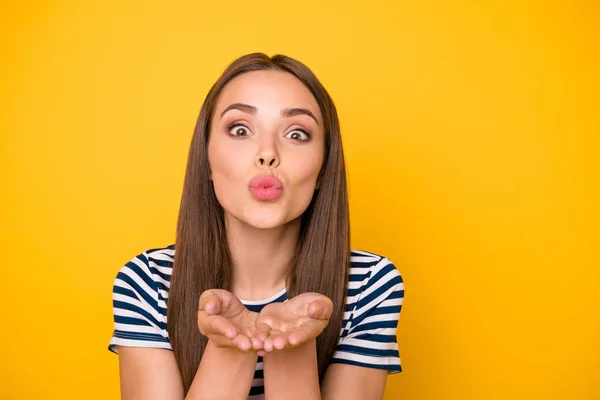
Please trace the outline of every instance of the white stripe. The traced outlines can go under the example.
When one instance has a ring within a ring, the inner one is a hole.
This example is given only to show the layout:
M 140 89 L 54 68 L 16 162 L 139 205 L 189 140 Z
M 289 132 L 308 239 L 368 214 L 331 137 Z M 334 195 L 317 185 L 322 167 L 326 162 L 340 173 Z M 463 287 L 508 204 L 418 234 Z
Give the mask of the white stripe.
M 166 349 L 171 350 L 170 344 L 165 342 L 159 342 L 149 341 L 137 340 L 118 338 L 113 336 L 110 342 L 110 346 L 114 345 L 118 346 L 131 347 L 156 348 Z M 118 347 L 114 349 L 118 354 Z
M 368 349 L 387 350 L 398 350 L 398 344 L 395 342 L 378 342 L 367 340 L 348 337 L 349 338 L 344 338 L 340 340 L 340 344 L 355 346 Z
M 353 249 L 352 251 L 351 249 L 351 254 L 353 253 L 360 255 L 358 256 L 353 256 L 351 255 L 351 259 L 356 258 L 366 258 L 370 260 L 368 261 L 375 261 L 380 260 L 381 256 L 375 254 L 367 251 Z M 362 256 L 364 257 L 359 257 Z
M 369 316 L 361 320 L 359 324 L 365 324 L 375 322 L 383 322 L 394 321 L 399 319 L 399 313 L 389 313 L 387 314 L 380 314 Z
M 399 357 L 386 357 L 372 356 L 352 353 L 340 351 L 335 351 L 333 358 L 354 361 L 362 363 L 384 366 L 395 365 L 399 365 L 400 361 Z
M 158 334 L 166 338 L 167 334 L 166 330 L 164 331 L 154 326 L 134 325 L 124 324 L 115 322 L 114 324 L 115 330 L 126 332 L 137 333 Z
M 150 259 L 149 262 L 149 264 L 163 274 L 170 276 L 171 276 L 172 272 L 172 267 L 164 267 L 157 264 Z M 171 261 L 171 262 L 173 261 L 169 260 L 167 261 Z
M 165 333 L 168 331 L 161 328 L 154 323 L 138 313 L 130 310 L 119 308 L 113 308 L 113 314 L 116 316 L 128 317 L 137 319 L 143 321 L 151 327 L 146 327 L 138 325 L 132 325 L 126 324 L 123 326 L 132 326 L 130 327 L 139 326 L 141 331 L 142 328 L 148 328 L 152 329 L 152 333 Z M 115 326 L 122 324 L 115 322 Z M 166 336 L 165 334 L 162 336 Z
M 152 274 L 152 278 L 155 282 L 160 283 L 162 283 L 166 288 L 170 288 L 170 282 L 166 280 L 164 280 L 161 276 L 156 274 Z
M 394 285 L 383 292 L 378 296 L 367 304 L 356 310 L 353 317 L 359 316 L 373 308 L 374 308 L 380 303 L 387 299 L 400 285 Z M 386 274 L 387 279 L 383 283 L 376 282 L 369 288 L 362 293 L 361 298 L 365 298 L 371 293 L 384 285 L 389 282 L 392 277 L 398 272 L 390 271 L 390 273 Z M 380 281 L 384 281 L 383 277 Z
M 368 269 L 372 266 L 370 265 L 368 265 L 364 267 L 359 267 L 351 266 L 349 272 L 350 275 L 364 275 L 368 273 Z
M 173 262 L 174 258 L 174 252 L 173 250 L 163 249 L 165 250 L 155 251 L 150 253 L 146 253 L 146 254 L 149 259 L 151 258 L 164 261 L 168 261 Z
M 118 293 L 113 293 L 113 300 L 121 301 L 138 307 L 146 311 L 154 317 L 157 321 L 164 322 L 165 315 L 160 312 L 150 305 L 144 301 L 143 301 L 138 298 L 133 298 L 129 296 Z M 132 289 L 128 284 L 125 288 L 132 290 Z M 122 287 L 122 285 L 116 285 Z
M 395 328 L 389 328 L 385 327 L 387 328 L 376 328 L 367 330 L 355 331 L 351 330 L 346 337 L 346 338 L 350 338 L 358 336 L 373 334 L 384 335 L 394 335 L 394 337 L 397 333 L 397 329 Z
M 400 298 L 387 299 L 383 301 L 380 305 L 380 307 L 382 307 L 401 306 L 403 303 L 403 297 L 398 297 Z M 395 286 L 396 289 L 393 291 L 402 290 L 403 285 L 404 284 Z
M 140 286 L 141 289 L 152 298 L 157 299 L 156 292 L 153 288 L 149 287 L 147 283 L 137 274 L 133 270 L 127 266 L 123 266 L 120 271 L 121 272 L 129 277 Z M 150 276 L 147 270 L 148 266 L 140 266 L 146 275 L 146 276 Z M 121 280 L 117 278 L 117 281 Z M 127 285 L 129 284 L 123 282 Z M 122 287 L 128 287 L 124 286 Z

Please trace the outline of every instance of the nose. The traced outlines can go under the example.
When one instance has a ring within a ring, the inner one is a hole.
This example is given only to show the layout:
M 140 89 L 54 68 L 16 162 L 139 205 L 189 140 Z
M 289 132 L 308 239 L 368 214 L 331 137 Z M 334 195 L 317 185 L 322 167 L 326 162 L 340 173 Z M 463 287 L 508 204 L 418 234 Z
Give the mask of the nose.
M 275 152 L 262 152 L 258 155 L 257 160 L 257 164 L 259 167 L 270 168 L 268 167 L 273 168 L 279 165 L 279 158 L 273 153 Z
M 280 162 L 278 153 L 275 148 L 275 145 L 272 140 L 263 140 L 262 142 L 256 158 L 256 166 L 263 168 L 274 168 L 278 166 Z

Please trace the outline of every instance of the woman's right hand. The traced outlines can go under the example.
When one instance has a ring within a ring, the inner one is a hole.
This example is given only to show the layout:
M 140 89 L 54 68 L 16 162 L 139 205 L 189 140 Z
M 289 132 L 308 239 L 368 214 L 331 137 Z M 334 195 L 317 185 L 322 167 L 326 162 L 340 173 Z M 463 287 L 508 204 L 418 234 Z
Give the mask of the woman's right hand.
M 198 326 L 201 333 L 206 336 L 217 347 L 233 349 L 244 352 L 252 350 L 252 343 L 250 337 L 254 334 L 258 314 L 250 311 L 244 306 L 236 296 L 226 290 L 216 289 L 211 289 L 202 293 L 199 300 L 198 315 Z

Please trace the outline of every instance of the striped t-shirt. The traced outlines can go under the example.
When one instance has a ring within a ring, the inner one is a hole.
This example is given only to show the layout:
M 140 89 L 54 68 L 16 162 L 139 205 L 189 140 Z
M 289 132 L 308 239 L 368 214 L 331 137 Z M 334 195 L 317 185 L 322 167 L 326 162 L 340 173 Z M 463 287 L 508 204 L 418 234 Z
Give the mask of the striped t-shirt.
M 397 327 L 404 296 L 404 284 L 400 273 L 388 258 L 362 250 L 351 250 L 351 264 L 342 329 L 336 350 L 330 363 L 340 363 L 387 370 L 389 374 L 402 372 L 396 336 Z M 108 349 L 118 354 L 118 346 L 147 347 L 171 350 L 167 330 L 167 302 L 175 249 L 174 244 L 164 248 L 148 250 L 135 257 L 120 269 L 114 281 L 113 296 L 114 331 Z M 264 398 L 263 371 L 262 356 L 258 358 L 249 398 L 254 400 Z M 269 303 L 286 301 L 286 289 L 263 301 L 240 301 L 251 311 L 258 312 Z

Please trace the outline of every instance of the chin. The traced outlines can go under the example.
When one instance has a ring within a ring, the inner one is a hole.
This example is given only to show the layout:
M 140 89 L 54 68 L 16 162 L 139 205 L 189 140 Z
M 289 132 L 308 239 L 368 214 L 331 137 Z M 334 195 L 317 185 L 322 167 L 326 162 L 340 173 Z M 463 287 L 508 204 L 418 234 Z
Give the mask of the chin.
M 261 213 L 257 212 L 252 215 L 245 215 L 242 221 L 248 225 L 258 229 L 271 229 L 276 228 L 285 224 L 288 222 L 282 216 L 273 214 L 269 215 L 260 215 Z

